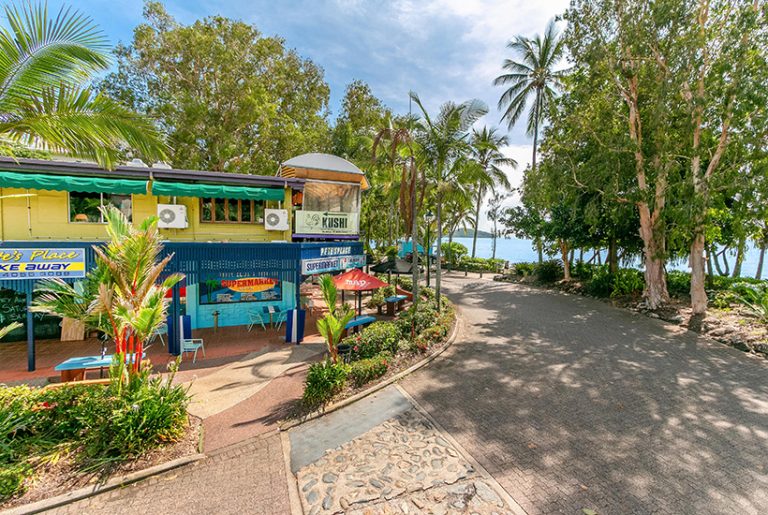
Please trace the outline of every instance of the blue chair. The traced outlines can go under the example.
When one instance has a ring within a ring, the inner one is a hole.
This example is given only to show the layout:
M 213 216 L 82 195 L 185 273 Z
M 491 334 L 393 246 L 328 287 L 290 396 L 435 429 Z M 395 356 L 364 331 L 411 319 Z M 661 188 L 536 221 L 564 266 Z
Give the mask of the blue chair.
M 265 319 L 265 314 L 263 310 L 259 311 L 252 311 L 248 313 L 249 319 L 249 323 L 247 329 L 249 333 L 254 325 L 260 325 L 266 332 L 266 326 L 265 321 L 268 321 L 269 318 Z

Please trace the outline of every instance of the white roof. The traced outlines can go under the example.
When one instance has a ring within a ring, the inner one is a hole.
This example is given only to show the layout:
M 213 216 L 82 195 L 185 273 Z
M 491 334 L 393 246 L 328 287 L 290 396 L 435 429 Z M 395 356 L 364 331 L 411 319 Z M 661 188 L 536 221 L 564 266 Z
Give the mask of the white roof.
M 340 157 L 334 155 L 323 153 L 308 153 L 291 158 L 282 164 L 282 166 L 289 167 L 332 171 L 364 175 L 364 172 L 352 163 Z

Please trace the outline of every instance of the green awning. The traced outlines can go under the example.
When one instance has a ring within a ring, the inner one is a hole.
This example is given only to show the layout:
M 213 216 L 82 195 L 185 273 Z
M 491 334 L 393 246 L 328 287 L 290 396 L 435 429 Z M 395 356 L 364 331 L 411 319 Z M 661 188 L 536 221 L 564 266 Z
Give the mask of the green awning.
M 284 200 L 285 194 L 283 188 L 268 188 L 203 184 L 177 183 L 154 181 L 152 185 L 152 194 L 158 195 L 188 197 L 234 199 L 269 200 L 280 201 Z
M 147 189 L 147 182 L 138 180 L 104 178 L 100 177 L 86 177 L 13 172 L 7 171 L 0 171 L 0 187 L 60 191 L 68 191 L 92 193 L 106 192 L 120 194 L 145 194 Z

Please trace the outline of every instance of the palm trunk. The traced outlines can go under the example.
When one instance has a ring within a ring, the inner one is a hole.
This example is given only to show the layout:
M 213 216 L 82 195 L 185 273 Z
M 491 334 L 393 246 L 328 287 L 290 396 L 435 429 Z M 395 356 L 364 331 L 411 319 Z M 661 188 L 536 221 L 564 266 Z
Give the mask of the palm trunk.
M 471 257 L 474 258 L 476 257 L 476 253 L 477 233 L 479 224 L 479 220 L 480 210 L 482 199 L 482 189 L 478 187 L 478 192 L 476 205 L 474 230 L 472 248 Z
M 537 249 L 538 260 L 538 264 L 542 264 L 543 262 L 543 246 L 542 242 L 540 238 L 537 238 L 535 241 Z
M 440 199 L 438 199 L 436 209 L 437 238 L 436 257 L 437 261 L 435 279 L 435 288 L 437 308 L 439 312 L 441 308 L 441 277 L 442 273 L 441 266 L 442 249 L 441 251 L 442 237 L 442 203 Z
M 736 260 L 733 272 L 731 277 L 741 277 L 742 265 L 744 258 L 746 243 L 746 236 L 742 235 L 739 239 L 738 243 Z
M 612 237 L 609 240 L 608 255 L 609 269 L 611 274 L 616 274 L 618 271 L 618 266 L 617 245 L 616 238 Z
M 411 170 L 413 185 L 411 192 L 412 233 L 412 280 L 413 284 L 412 289 L 414 308 L 419 304 L 419 263 L 418 240 L 418 223 L 416 199 L 416 185 L 418 184 L 417 175 L 417 170 L 413 157 L 411 157 Z
M 705 242 L 706 257 L 707 275 L 707 279 L 706 277 L 708 287 L 712 288 L 714 285 L 713 255 L 712 245 Z
M 534 107 L 535 112 L 534 117 L 534 131 L 533 140 L 532 163 L 531 168 L 535 171 L 536 165 L 536 160 L 538 137 L 538 131 L 540 111 L 540 104 L 541 90 L 537 89 L 535 102 Z
M 447 270 L 449 273 L 452 269 L 452 265 L 454 264 L 454 255 L 451 251 L 450 258 L 447 263 Z M 450 248 L 452 252 L 452 246 L 453 231 L 449 231 L 448 241 L 449 245 L 449 250 Z
M 569 256 L 569 251 L 568 246 L 566 241 L 562 239 L 559 240 L 559 245 L 563 262 L 564 278 L 565 281 L 571 281 L 570 265 Z
M 760 250 L 758 263 L 755 278 L 759 280 L 762 276 L 763 264 L 766 251 L 766 247 L 768 246 L 768 241 L 763 240 L 760 245 Z

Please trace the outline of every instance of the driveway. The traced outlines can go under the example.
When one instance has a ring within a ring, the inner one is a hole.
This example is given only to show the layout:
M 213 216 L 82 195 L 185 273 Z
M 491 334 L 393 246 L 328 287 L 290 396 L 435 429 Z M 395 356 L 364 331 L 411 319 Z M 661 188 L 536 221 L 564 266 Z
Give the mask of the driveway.
M 583 513 L 584 508 L 602 514 L 657 513 L 765 513 L 768 508 L 768 363 L 656 320 L 614 308 L 600 301 L 518 285 L 452 276 L 443 283 L 447 292 L 460 308 L 464 321 L 457 343 L 439 360 L 403 381 L 403 386 L 505 489 L 529 513 Z

